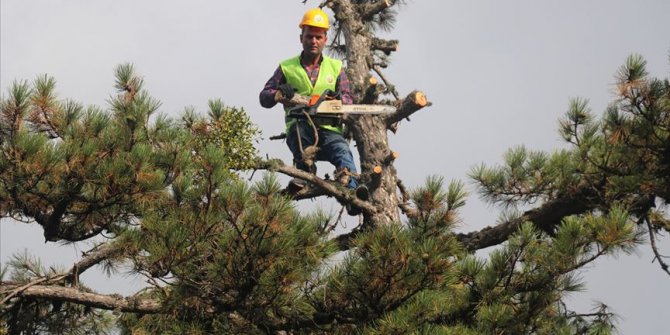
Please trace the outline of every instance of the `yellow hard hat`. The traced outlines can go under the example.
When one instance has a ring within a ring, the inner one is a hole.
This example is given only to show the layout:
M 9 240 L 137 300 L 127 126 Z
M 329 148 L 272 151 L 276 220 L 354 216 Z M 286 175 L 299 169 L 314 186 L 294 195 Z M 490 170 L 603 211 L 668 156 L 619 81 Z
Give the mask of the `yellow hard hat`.
M 306 25 L 325 29 L 329 29 L 329 23 L 327 14 L 319 8 L 315 8 L 307 11 L 304 15 L 299 25 L 300 29 L 301 28 Z

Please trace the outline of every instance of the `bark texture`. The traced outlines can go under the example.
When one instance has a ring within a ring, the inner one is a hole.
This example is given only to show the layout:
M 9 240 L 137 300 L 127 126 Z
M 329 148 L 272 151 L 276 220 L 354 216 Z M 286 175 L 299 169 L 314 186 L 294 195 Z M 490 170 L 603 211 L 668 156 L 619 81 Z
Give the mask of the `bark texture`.
M 46 299 L 54 301 L 63 301 L 75 303 L 95 308 L 99 308 L 107 310 L 115 310 L 123 312 L 140 313 L 157 313 L 161 311 L 161 307 L 159 302 L 147 299 L 124 298 L 118 295 L 107 295 L 85 292 L 76 288 L 48 285 L 33 285 L 22 290 L 16 295 L 23 297 Z M 2 287 L 9 290 L 20 287 L 15 285 L 4 284 Z
M 348 125 L 359 152 L 362 180 L 371 190 L 370 204 L 376 208 L 375 212 L 364 211 L 364 224 L 378 225 L 400 222 L 399 201 L 396 190 L 397 179 L 392 160 L 386 159 L 393 153 L 388 144 L 388 132 L 395 119 L 401 119 L 426 106 L 425 97 L 421 94 L 425 103 L 417 105 L 415 101 L 397 101 L 399 111 L 391 117 L 375 116 L 353 116 L 348 119 Z M 357 4 L 349 0 L 328 1 L 327 4 L 333 11 L 346 41 L 346 71 L 352 85 L 352 90 L 357 98 L 355 103 L 375 103 L 378 96 L 377 80 L 371 80 L 371 71 L 375 65 L 374 50 L 381 50 L 387 55 L 398 49 L 398 41 L 384 41 L 373 36 L 366 24 L 377 13 L 395 4 L 395 1 L 380 1 L 372 3 Z M 373 173 L 374 167 L 381 167 L 381 173 Z

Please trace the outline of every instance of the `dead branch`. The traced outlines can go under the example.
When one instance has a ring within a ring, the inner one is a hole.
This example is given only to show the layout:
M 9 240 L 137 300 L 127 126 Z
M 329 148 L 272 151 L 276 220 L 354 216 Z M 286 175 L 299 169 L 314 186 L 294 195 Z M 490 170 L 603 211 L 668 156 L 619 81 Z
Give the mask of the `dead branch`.
M 400 100 L 399 94 L 397 92 L 394 87 L 385 76 L 381 70 L 380 66 L 376 65 L 372 67 L 374 68 L 373 69 L 382 80 L 383 81 L 385 86 L 389 89 L 390 93 L 394 96 L 396 100 Z
M 656 244 L 656 237 L 654 231 L 654 229 L 649 219 L 646 219 L 647 226 L 649 234 L 650 243 L 655 256 L 655 260 L 658 260 L 659 264 L 663 271 L 670 275 L 669 267 L 667 263 L 664 262 L 663 258 L 664 256 L 660 254 Z
M 9 301 L 13 298 L 18 295 L 23 291 L 31 287 L 50 281 L 59 281 L 65 278 L 67 275 L 58 275 L 60 276 L 50 277 L 48 276 L 39 278 L 28 283 L 20 286 L 16 285 L 18 287 L 7 287 L 3 289 L 0 289 L 0 294 L 8 293 L 7 296 L 0 300 L 0 306 L 4 305 L 5 303 Z M 0 285 L 1 287 L 6 285 Z
M 405 215 L 410 218 L 418 216 L 418 211 L 409 204 L 410 203 L 404 202 L 401 203 L 399 202 L 398 206 Z
M 274 135 L 269 137 L 269 140 L 281 140 L 286 139 L 287 136 L 286 133 L 282 132 L 282 133 L 278 135 Z
M 376 14 L 393 5 L 394 5 L 395 1 L 389 0 L 382 0 L 384 1 L 369 2 L 359 5 L 358 9 L 362 19 L 368 21 Z
M 402 181 L 398 178 L 396 176 L 396 184 L 400 192 L 402 197 L 402 201 L 405 202 L 409 201 L 410 198 L 409 193 L 406 187 Z
M 79 275 L 88 269 L 111 257 L 116 254 L 122 253 L 122 249 L 117 247 L 112 243 L 102 243 L 84 254 L 85 258 L 74 264 L 68 272 L 55 275 L 51 275 L 38 278 L 26 284 L 16 287 L 6 296 L 0 301 L 0 305 L 1 305 L 28 289 L 37 285 L 45 284 L 52 285 L 61 282 L 69 281 L 76 285 L 79 283 Z M 0 291 L 4 293 L 7 289 Z
M 391 52 L 395 52 L 398 50 L 399 46 L 399 41 L 397 40 L 387 40 L 374 37 L 373 37 L 371 41 L 371 47 L 372 49 L 382 51 L 385 55 L 390 55 Z
M 159 313 L 162 307 L 158 301 L 147 299 L 142 299 L 131 297 L 124 297 L 116 295 L 106 295 L 88 292 L 83 291 L 75 288 L 51 285 L 32 285 L 21 290 L 17 296 L 70 302 L 86 306 L 108 310 L 114 310 L 123 312 L 138 313 Z M 20 285 L 2 284 L 5 289 L 15 289 L 20 287 Z
M 409 204 L 410 197 L 406 187 L 400 179 L 396 177 L 396 184 L 400 193 L 401 197 L 401 201 L 399 201 L 398 206 L 404 214 L 408 217 L 415 217 L 418 215 L 418 211 L 413 207 Z

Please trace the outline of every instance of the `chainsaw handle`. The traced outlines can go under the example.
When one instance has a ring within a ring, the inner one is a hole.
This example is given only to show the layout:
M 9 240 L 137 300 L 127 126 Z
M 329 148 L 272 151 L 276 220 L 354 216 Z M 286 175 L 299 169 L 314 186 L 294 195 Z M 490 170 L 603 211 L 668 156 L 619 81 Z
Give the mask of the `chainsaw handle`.
M 320 96 L 319 95 L 317 100 L 312 103 L 314 96 L 313 97 L 310 101 L 310 105 L 309 106 L 310 108 L 314 108 L 314 110 L 325 100 L 330 97 L 336 97 L 336 93 L 330 89 L 326 89 Z
M 302 111 L 306 111 L 310 116 L 314 116 L 319 106 L 324 100 L 329 99 L 336 99 L 341 96 L 341 92 L 335 92 L 327 88 L 320 96 L 312 96 L 312 97 L 307 105 L 300 105 L 290 108 L 287 115 L 302 115 Z

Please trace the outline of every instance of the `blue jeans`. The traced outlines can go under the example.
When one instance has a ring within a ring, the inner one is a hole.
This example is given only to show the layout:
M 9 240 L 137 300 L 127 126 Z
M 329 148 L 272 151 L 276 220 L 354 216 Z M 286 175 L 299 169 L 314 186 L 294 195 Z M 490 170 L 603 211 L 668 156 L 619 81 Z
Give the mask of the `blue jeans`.
M 318 145 L 319 149 L 316 156 L 316 160 L 323 161 L 328 161 L 335 166 L 337 170 L 346 168 L 353 173 L 357 172 L 352 153 L 348 143 L 341 134 L 332 131 L 319 128 L 318 133 L 319 141 Z M 315 165 L 312 170 L 303 162 L 300 146 L 296 132 L 298 126 L 303 150 L 315 142 L 314 130 L 307 120 L 298 118 L 294 125 L 289 128 L 287 132 L 287 144 L 293 155 L 295 164 L 298 169 L 309 172 L 315 172 Z M 356 188 L 358 184 L 356 178 L 350 177 L 349 182 L 347 186 L 352 189 Z

